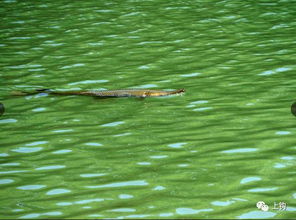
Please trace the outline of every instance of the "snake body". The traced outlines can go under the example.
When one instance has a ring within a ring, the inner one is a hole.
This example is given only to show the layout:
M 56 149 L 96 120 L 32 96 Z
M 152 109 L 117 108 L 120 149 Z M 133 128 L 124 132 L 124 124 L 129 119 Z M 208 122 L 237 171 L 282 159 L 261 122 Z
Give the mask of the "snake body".
M 41 93 L 46 93 L 56 95 L 77 95 L 92 96 L 104 98 L 119 97 L 139 97 L 143 98 L 148 97 L 153 97 L 166 96 L 185 93 L 185 89 L 181 89 L 170 91 L 158 90 L 136 89 L 127 89 L 113 90 L 83 91 L 56 91 L 48 89 L 39 89 L 35 91 L 30 93 L 31 92 L 17 92 L 13 94 L 16 95 L 31 95 Z

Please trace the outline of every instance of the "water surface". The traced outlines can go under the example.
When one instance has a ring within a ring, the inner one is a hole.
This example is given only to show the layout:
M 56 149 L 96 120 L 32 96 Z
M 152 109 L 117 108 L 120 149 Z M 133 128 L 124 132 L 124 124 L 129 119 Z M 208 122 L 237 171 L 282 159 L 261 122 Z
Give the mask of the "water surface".
M 292 1 L 208 1 L 133 1 L 21 1 L 5 0 L 0 3 L 2 18 L 0 33 L 0 101 L 5 104 L 6 112 L 0 119 L 0 151 L 1 169 L 0 174 L 1 218 L 212 218 L 294 218 L 296 209 L 295 168 L 296 133 L 295 118 L 290 112 L 290 106 L 295 100 L 295 52 L 295 16 L 296 4 Z M 30 91 L 41 88 L 69 90 L 137 88 L 172 89 L 186 88 L 186 94 L 182 96 L 143 99 L 129 98 L 100 100 L 92 97 L 52 96 L 41 94 L 24 97 L 13 97 L 9 95 L 12 90 Z M 263 201 L 270 206 L 269 212 L 264 212 L 256 208 L 257 201 Z M 287 209 L 283 211 L 272 209 L 274 203 L 287 202 Z

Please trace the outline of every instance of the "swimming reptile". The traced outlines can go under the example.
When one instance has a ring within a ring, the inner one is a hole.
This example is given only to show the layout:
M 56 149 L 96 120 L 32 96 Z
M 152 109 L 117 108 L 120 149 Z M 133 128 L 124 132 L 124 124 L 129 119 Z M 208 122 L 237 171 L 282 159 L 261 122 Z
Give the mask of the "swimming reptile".
M 137 89 L 131 89 L 113 90 L 83 91 L 55 91 L 48 89 L 38 89 L 33 92 L 15 92 L 11 94 L 16 95 L 32 95 L 40 93 L 46 93 L 56 95 L 77 95 L 92 96 L 104 98 L 127 97 L 142 97 L 140 98 L 149 97 L 153 97 L 166 96 L 178 94 L 181 94 L 185 92 L 185 89 L 181 89 L 170 91 L 157 90 Z
M 37 94 L 42 93 L 46 93 L 56 95 L 77 95 L 92 96 L 102 98 L 107 98 L 126 97 L 141 97 L 139 98 L 151 97 L 168 96 L 170 95 L 181 94 L 185 92 L 185 89 L 180 89 L 171 91 L 157 90 L 134 89 L 132 89 L 112 90 L 84 91 L 55 91 L 48 89 L 38 89 L 32 92 L 15 91 L 11 93 L 11 95 L 18 96 L 24 96 Z M 0 116 L 4 114 L 5 109 L 3 104 L 1 102 L 0 104 Z

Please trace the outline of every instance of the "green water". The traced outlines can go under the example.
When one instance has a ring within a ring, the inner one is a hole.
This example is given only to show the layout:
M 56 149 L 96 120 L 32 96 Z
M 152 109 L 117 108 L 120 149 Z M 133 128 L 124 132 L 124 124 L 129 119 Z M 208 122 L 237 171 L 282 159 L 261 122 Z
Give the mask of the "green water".
M 296 1 L 259 1 L 172 1 L 153 0 L 149 1 L 64 1 L 7 1 L 0 2 L 1 21 L 0 26 L 0 101 L 5 105 L 6 111 L 0 118 L 0 158 L 1 162 L 0 181 L 0 218 L 236 218 L 295 218 L 296 206 L 295 164 L 296 138 L 296 118 L 290 113 L 290 106 L 295 100 L 296 40 L 295 36 L 296 14 Z M 186 88 L 186 95 L 161 98 L 146 98 L 96 99 L 92 97 L 34 95 L 25 97 L 14 97 L 9 95 L 12 90 L 32 91 L 41 88 L 50 88 L 60 90 L 117 89 L 126 88 L 175 89 Z M 263 201 L 270 206 L 267 213 L 256 208 L 257 201 Z M 285 202 L 287 206 L 286 210 L 273 209 L 274 203 Z

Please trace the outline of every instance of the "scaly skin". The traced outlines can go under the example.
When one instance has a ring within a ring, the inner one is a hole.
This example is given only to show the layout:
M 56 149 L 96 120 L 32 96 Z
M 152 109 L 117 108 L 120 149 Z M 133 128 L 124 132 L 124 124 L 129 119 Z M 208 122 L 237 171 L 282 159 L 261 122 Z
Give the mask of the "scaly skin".
M 155 90 L 135 89 L 110 90 L 96 91 L 68 91 L 64 92 L 60 91 L 52 91 L 47 89 L 44 89 L 40 90 L 36 90 L 35 92 L 31 93 L 20 92 L 13 94 L 16 95 L 31 95 L 41 93 L 46 93 L 56 95 L 79 95 L 92 96 L 105 98 L 112 97 L 143 97 L 141 98 L 148 97 L 154 97 L 165 96 L 184 93 L 185 91 L 184 89 L 180 89 L 172 91 Z

